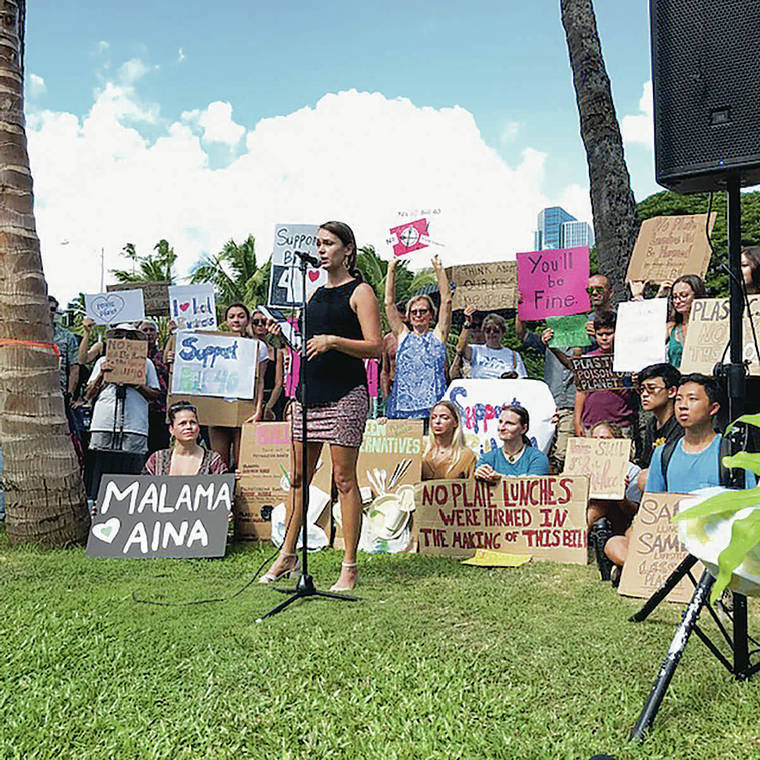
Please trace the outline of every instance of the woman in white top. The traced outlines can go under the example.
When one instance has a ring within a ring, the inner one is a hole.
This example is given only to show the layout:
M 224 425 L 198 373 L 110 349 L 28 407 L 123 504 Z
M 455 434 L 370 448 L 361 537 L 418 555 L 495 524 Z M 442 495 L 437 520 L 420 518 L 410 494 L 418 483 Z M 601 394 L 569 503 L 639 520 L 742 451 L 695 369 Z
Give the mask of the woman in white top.
M 497 379 L 526 378 L 527 374 L 523 361 L 519 353 L 501 345 L 507 329 L 504 319 L 496 313 L 489 313 L 483 320 L 482 327 L 485 343 L 481 345 L 469 345 L 469 326 L 471 318 L 475 311 L 475 306 L 468 306 L 465 310 L 465 322 L 463 332 L 467 331 L 464 339 L 463 356 L 471 365 L 470 377 L 476 379 Z
M 160 397 L 159 382 L 154 365 L 150 359 L 145 358 L 145 381 L 138 383 L 115 383 L 110 381 L 113 364 L 109 356 L 100 356 L 94 367 L 86 391 L 87 398 L 93 402 L 90 443 L 91 452 L 88 464 L 88 493 L 92 499 L 96 497 L 102 474 L 138 474 L 141 470 L 148 448 L 148 403 Z M 123 323 L 107 332 L 106 338 L 124 338 L 132 340 L 146 340 L 145 335 L 130 324 Z

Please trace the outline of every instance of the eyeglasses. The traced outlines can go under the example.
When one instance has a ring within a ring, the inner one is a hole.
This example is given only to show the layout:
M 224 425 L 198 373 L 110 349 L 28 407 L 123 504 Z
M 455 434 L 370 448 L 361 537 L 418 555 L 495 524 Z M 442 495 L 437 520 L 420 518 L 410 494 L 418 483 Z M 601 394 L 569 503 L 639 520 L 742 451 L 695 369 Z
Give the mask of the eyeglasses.
M 411 309 L 410 311 L 410 315 L 424 315 L 428 313 L 430 309 L 424 308 L 422 309 Z
M 252 319 L 250 324 L 257 325 L 266 325 L 267 323 L 265 319 Z
M 604 286 L 590 286 L 586 288 L 586 292 L 589 294 L 602 293 L 606 290 Z
M 654 394 L 664 390 L 666 390 L 665 386 L 646 384 L 642 384 L 640 387 L 640 394 Z
M 498 333 L 502 332 L 501 328 L 497 327 L 485 327 L 484 329 L 483 327 L 483 332 L 488 333 Z

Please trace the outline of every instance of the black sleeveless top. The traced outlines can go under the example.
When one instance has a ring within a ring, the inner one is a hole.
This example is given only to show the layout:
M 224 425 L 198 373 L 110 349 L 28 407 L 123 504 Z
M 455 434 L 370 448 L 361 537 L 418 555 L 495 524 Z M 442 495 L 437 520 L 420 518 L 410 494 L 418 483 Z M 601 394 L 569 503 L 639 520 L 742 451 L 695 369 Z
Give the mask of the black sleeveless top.
M 330 350 L 317 356 L 306 363 L 307 403 L 311 405 L 337 401 L 358 385 L 367 385 L 366 374 L 363 360 L 336 350 Z M 335 288 L 321 287 L 317 289 L 307 305 L 307 339 L 319 334 L 334 335 L 349 339 L 362 340 L 363 335 L 359 321 L 349 302 L 354 291 L 361 281 L 355 279 Z M 298 399 L 303 396 L 299 387 Z

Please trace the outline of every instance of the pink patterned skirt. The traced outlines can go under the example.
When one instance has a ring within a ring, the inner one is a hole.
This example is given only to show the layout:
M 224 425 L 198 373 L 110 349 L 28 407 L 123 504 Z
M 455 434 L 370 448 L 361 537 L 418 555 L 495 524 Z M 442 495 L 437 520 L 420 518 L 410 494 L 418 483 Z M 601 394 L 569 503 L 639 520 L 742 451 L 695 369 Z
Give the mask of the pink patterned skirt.
M 320 442 L 354 448 L 358 448 L 361 444 L 369 408 L 369 399 L 366 387 L 362 385 L 354 388 L 339 400 L 325 404 L 309 407 L 307 411 L 307 434 L 309 442 Z M 298 401 L 294 401 L 292 409 L 292 424 L 293 440 L 302 441 L 302 427 L 301 406 Z

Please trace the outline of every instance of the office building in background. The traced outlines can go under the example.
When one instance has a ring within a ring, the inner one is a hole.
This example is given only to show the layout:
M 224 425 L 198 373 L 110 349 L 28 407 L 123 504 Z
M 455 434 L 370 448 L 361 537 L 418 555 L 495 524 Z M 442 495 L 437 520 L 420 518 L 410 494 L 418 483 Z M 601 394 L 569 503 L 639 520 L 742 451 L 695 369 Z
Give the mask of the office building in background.
M 587 245 L 593 246 L 594 242 L 593 230 L 587 223 L 576 220 L 573 216 L 560 207 L 547 207 L 539 213 L 537 219 L 537 229 L 534 233 L 534 250 L 563 248 Z

